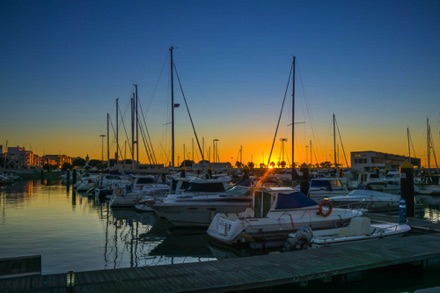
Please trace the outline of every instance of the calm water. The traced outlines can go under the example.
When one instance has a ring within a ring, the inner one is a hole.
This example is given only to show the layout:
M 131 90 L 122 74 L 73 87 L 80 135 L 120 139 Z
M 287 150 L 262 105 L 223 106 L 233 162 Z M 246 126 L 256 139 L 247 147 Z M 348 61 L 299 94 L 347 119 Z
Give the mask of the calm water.
M 78 194 L 65 186 L 60 181 L 42 182 L 37 180 L 20 182 L 10 186 L 0 187 L 1 213 L 0 220 L 1 226 L 0 257 L 6 257 L 38 254 L 42 254 L 42 274 L 62 273 L 69 271 L 82 271 L 131 267 L 139 267 L 193 262 L 210 261 L 226 258 L 247 256 L 261 252 L 221 250 L 211 245 L 204 230 L 176 228 L 165 221 L 156 217 L 154 213 L 140 213 L 130 209 L 120 210 L 112 210 L 107 203 L 100 203 L 91 198 Z M 325 287 L 326 291 L 349 292 L 355 288 L 357 292 L 413 292 L 418 289 L 440 286 L 440 266 L 435 265 L 427 273 L 409 266 L 370 271 L 357 280 L 355 275 L 350 284 L 343 285 L 338 282 L 327 283 L 313 282 L 307 287 L 295 287 L 297 292 L 312 292 Z M 436 198 L 425 196 L 417 199 L 427 204 L 420 216 L 433 221 L 438 221 L 440 212 L 440 197 Z M 274 292 L 283 292 L 289 288 L 279 288 Z

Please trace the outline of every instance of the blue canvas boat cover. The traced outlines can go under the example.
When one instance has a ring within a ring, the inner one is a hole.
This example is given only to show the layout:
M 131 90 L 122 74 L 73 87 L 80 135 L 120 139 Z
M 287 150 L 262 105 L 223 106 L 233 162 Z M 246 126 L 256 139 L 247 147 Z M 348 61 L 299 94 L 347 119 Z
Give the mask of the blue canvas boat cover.
M 290 209 L 301 208 L 318 205 L 318 203 L 303 193 L 301 192 L 294 192 L 287 194 L 279 193 L 278 196 L 277 204 L 276 209 Z

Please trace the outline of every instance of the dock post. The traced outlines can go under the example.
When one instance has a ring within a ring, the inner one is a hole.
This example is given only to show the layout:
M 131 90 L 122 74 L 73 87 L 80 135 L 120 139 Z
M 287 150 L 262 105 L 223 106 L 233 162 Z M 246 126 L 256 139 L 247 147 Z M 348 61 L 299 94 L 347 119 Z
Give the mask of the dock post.
M 181 171 L 181 175 L 180 173 L 181 178 L 185 178 L 186 176 L 186 168 L 182 168 Z
M 72 174 L 72 185 L 75 185 L 77 181 L 77 170 L 75 169 L 73 169 Z
M 401 192 L 401 196 L 406 202 L 406 212 L 407 216 L 412 217 L 414 216 L 414 176 L 413 165 L 407 161 L 406 161 L 401 164 L 400 169 L 400 178 Z
M 308 165 L 304 163 L 304 164 L 301 165 L 300 170 L 300 188 L 301 192 L 307 195 L 308 195 L 309 191 L 309 170 Z M 292 168 L 292 172 L 296 171 L 294 170 L 296 169 Z
M 66 185 L 69 186 L 70 184 L 70 170 L 67 170 L 66 173 Z

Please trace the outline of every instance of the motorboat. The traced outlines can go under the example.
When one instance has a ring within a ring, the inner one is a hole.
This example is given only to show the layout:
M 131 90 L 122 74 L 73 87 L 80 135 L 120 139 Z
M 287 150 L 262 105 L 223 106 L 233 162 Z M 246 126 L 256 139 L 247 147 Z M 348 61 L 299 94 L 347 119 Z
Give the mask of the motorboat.
M 11 184 L 15 181 L 13 179 L 5 175 L 1 174 L 0 175 L 0 185 L 6 185 Z
M 382 180 L 384 177 L 383 173 L 377 172 L 370 172 L 366 171 L 362 172 L 356 172 L 358 178 L 354 178 L 348 181 L 348 188 L 351 189 L 364 189 L 366 184 L 370 182 L 374 182 Z
M 365 241 L 376 240 L 380 240 L 393 237 L 402 237 L 411 230 L 410 226 L 405 223 L 382 223 L 384 222 L 371 223 L 371 220 L 367 217 L 357 217 L 351 219 L 348 225 L 345 227 L 326 229 L 312 231 L 311 227 L 305 226 L 295 232 L 290 234 L 283 248 L 283 251 L 288 251 L 311 248 L 318 248 L 324 246 L 343 244 Z
M 419 184 L 415 184 L 414 188 L 416 193 L 418 194 L 425 195 L 432 195 L 436 196 L 440 195 L 440 184 L 418 183 Z M 438 182 L 438 177 L 437 180 Z
M 376 211 L 396 209 L 396 211 L 399 207 L 400 195 L 377 191 L 364 189 L 356 189 L 351 191 L 347 195 L 331 196 L 324 199 L 331 202 L 334 206 L 346 208 L 352 208 L 365 209 L 369 211 Z
M 196 178 L 194 175 L 189 175 L 184 172 L 166 176 L 166 181 L 169 186 L 166 191 L 159 187 L 152 187 L 144 194 L 139 199 L 138 195 L 134 200 L 134 208 L 139 211 L 144 212 L 154 212 L 151 205 L 157 202 L 162 202 L 165 197 L 169 194 L 180 193 L 188 187 L 188 183 L 191 179 Z
M 96 187 L 88 191 L 87 193 L 93 196 L 98 200 L 103 201 L 111 197 L 113 194 L 118 193 L 123 190 L 130 186 L 131 182 L 126 175 L 108 174 L 102 174 L 98 182 Z
M 87 192 L 92 189 L 93 189 L 98 186 L 98 183 L 100 179 L 100 174 L 91 174 L 88 176 L 83 177 L 72 187 L 77 189 L 75 190 L 78 192 Z
M 239 213 L 217 213 L 208 227 L 207 232 L 213 240 L 222 244 L 235 246 L 244 245 L 254 248 L 261 246 L 270 247 L 283 245 L 289 233 L 293 232 L 305 225 L 309 226 L 313 229 L 321 229 L 341 227 L 347 224 L 351 218 L 357 217 L 362 215 L 362 211 L 353 209 L 333 208 L 329 201 L 324 201 L 319 203 L 305 195 L 304 193 L 296 191 L 290 187 L 273 187 L 263 186 L 254 191 L 252 206 Z
M 401 190 L 400 181 L 400 175 L 399 171 L 389 171 L 385 176 L 378 180 L 371 180 L 364 185 L 363 184 L 363 188 L 358 188 L 361 189 L 365 189 L 383 192 L 387 193 L 400 194 Z
M 238 184 L 227 190 L 223 191 L 216 191 L 208 192 L 207 186 L 211 184 L 215 189 L 216 183 L 211 179 L 202 185 L 206 185 L 203 190 L 198 192 L 191 188 L 193 183 L 198 185 L 200 181 L 195 179 L 189 182 L 189 189 L 181 193 L 174 193 L 167 196 L 162 202 L 154 203 L 151 207 L 159 216 L 165 218 L 176 226 L 209 226 L 215 214 L 219 212 L 224 213 L 236 213 L 244 211 L 247 207 L 251 206 L 252 198 L 252 188 L 250 184 L 244 185 Z
M 149 175 L 130 175 L 130 181 L 131 183 L 124 186 L 119 186 L 115 188 L 110 196 L 110 207 L 129 208 L 133 208 L 137 204 L 144 203 L 152 203 L 156 199 L 152 196 L 165 196 L 170 190 L 170 186 L 164 183 L 158 183 L 156 177 Z M 151 211 L 151 209 L 145 209 Z
M 309 197 L 316 200 L 320 200 L 326 197 L 340 195 L 347 195 L 349 192 L 345 183 L 344 185 L 345 178 L 335 177 L 319 177 L 317 178 L 313 178 L 310 180 L 309 191 Z
M 183 198 L 198 195 L 203 195 L 222 192 L 229 188 L 230 186 L 231 177 L 225 176 L 212 178 L 200 177 L 193 177 L 183 177 L 175 178 L 177 185 L 172 184 L 169 186 L 164 184 L 154 183 L 150 185 L 144 184 L 142 190 L 135 191 L 122 188 L 116 189 L 110 200 L 110 207 L 136 207 L 137 204 L 142 204 L 142 207 L 137 209 L 150 210 L 143 205 L 149 205 L 155 202 L 161 202 L 166 198 L 175 198 L 173 197 Z M 140 202 L 142 197 L 144 202 Z M 150 201 L 152 197 L 154 200 Z

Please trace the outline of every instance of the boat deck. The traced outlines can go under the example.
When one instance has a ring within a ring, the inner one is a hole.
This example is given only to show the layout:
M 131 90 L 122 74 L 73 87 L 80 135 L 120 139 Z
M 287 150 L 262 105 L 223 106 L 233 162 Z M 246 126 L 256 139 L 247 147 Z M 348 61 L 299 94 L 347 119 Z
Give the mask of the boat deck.
M 377 268 L 409 263 L 423 264 L 424 269 L 430 260 L 440 260 L 440 233 L 430 233 L 391 239 L 324 247 L 317 249 L 313 249 L 240 258 L 234 258 L 222 260 L 159 266 L 76 272 L 74 288 L 74 292 L 185 292 L 222 292 L 262 288 L 293 283 L 304 285 L 309 281 L 314 280 L 331 281 L 332 277 L 345 275 Z M 0 279 L 0 292 L 66 292 L 66 273 L 62 274 L 28 276 Z
M 407 220 L 407 224 L 410 225 L 412 230 L 416 232 L 440 232 L 440 224 L 438 223 L 433 222 L 420 219 L 413 217 L 408 217 Z M 374 221 L 399 223 L 399 216 L 376 213 L 370 213 L 365 215 Z

